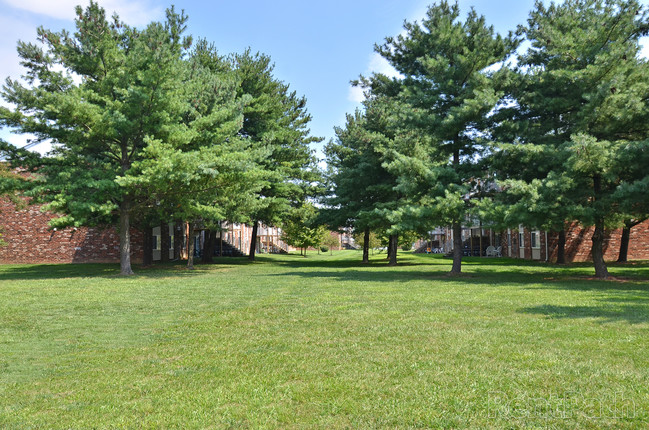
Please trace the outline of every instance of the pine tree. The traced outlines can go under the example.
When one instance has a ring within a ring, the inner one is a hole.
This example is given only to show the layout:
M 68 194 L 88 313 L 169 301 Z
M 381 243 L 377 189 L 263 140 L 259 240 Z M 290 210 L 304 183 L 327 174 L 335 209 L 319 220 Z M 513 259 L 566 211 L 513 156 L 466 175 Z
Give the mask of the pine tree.
M 625 218 L 621 240 L 618 262 L 627 262 L 631 229 L 649 218 L 649 173 L 646 167 L 649 162 L 649 141 L 626 143 L 618 153 L 618 170 L 623 172 L 620 185 L 616 190 L 613 197 L 623 213 L 628 214 Z
M 345 128 L 336 128 L 336 141 L 329 142 L 325 149 L 326 159 L 331 171 L 329 175 L 330 188 L 328 196 L 324 200 L 325 207 L 322 218 L 326 224 L 335 229 L 351 227 L 356 231 L 363 231 L 368 238 L 371 230 L 396 230 L 386 215 L 399 204 L 395 188 L 397 184 L 395 176 L 386 170 L 383 164 L 385 160 L 385 148 L 390 147 L 391 143 L 386 121 L 388 117 L 382 104 L 377 100 L 364 101 L 365 112 L 356 111 L 354 115 L 347 115 Z M 369 240 L 365 240 L 363 248 L 363 263 L 369 263 Z
M 250 141 L 240 135 L 245 105 L 249 98 L 237 97 L 238 79 L 226 60 L 219 56 L 214 46 L 201 39 L 186 59 L 183 85 L 186 104 L 172 142 L 151 141 L 145 151 L 146 157 L 133 165 L 134 174 L 121 180 L 122 185 L 137 190 L 140 204 L 148 203 L 147 210 L 158 212 L 160 220 L 179 219 L 189 222 L 191 230 L 198 225 L 207 231 L 216 230 L 220 220 L 227 219 L 233 222 L 249 221 L 249 215 L 258 205 L 256 197 L 263 184 L 263 172 L 259 165 L 268 152 L 258 148 L 252 148 Z M 193 268 L 193 252 L 189 252 L 188 267 Z
M 269 225 L 278 225 L 291 208 L 300 204 L 308 194 L 312 183 L 319 179 L 315 167 L 315 159 L 308 144 L 322 140 L 311 136 L 308 127 L 311 118 L 306 109 L 306 99 L 289 90 L 289 86 L 273 76 L 274 67 L 269 56 L 246 50 L 243 54 L 233 55 L 232 62 L 240 83 L 237 92 L 238 96 L 249 98 L 244 109 L 243 126 L 240 133 L 242 137 L 249 139 L 253 148 L 266 150 L 267 154 L 262 161 L 262 167 L 266 173 L 265 181 L 262 188 L 258 193 L 258 206 L 250 215 L 253 226 L 249 254 L 251 260 L 255 259 L 258 226 L 260 222 Z
M 525 26 L 519 28 L 532 45 L 520 58 L 517 73 L 512 77 L 510 94 L 514 102 L 500 113 L 510 119 L 501 123 L 498 132 L 502 140 L 508 135 L 513 145 L 504 146 L 499 156 L 510 157 L 509 169 L 500 170 L 501 179 L 510 178 L 504 188 L 515 191 L 527 187 L 529 195 L 535 198 L 525 200 L 532 218 L 545 218 L 545 225 L 563 228 L 563 222 L 579 221 L 582 225 L 595 227 L 592 244 L 592 253 L 597 277 L 604 278 L 609 276 L 603 258 L 603 245 L 606 229 L 618 225 L 624 217 L 613 197 L 622 174 L 619 163 L 614 162 L 625 144 L 646 139 L 647 133 L 647 77 L 645 61 L 639 59 L 639 39 L 647 30 L 647 13 L 636 1 L 598 0 L 570 0 L 558 5 L 553 3 L 548 8 L 538 1 Z M 543 154 L 542 161 L 528 163 L 532 154 Z M 529 224 L 529 215 L 517 220 Z
M 164 23 L 151 23 L 142 31 L 126 25 L 115 16 L 108 20 L 103 9 L 92 0 L 86 9 L 76 8 L 76 32 L 71 35 L 67 31 L 55 32 L 38 28 L 38 40 L 44 47 L 35 44 L 19 42 L 18 53 L 27 69 L 24 86 L 20 81 L 8 79 L 2 91 L 3 98 L 17 107 L 13 110 L 0 107 L 0 124 L 15 128 L 18 132 L 35 134 L 40 141 L 51 139 L 54 146 L 50 157 L 31 163 L 31 167 L 37 167 L 41 179 L 33 193 L 50 203 L 45 208 L 67 214 L 52 221 L 52 227 L 71 225 L 117 224 L 120 235 L 121 274 L 132 274 L 130 255 L 130 230 L 135 191 L 119 184 L 119 179 L 130 175 L 133 164 L 144 157 L 144 151 L 151 141 L 171 141 L 182 103 L 180 80 L 183 55 L 192 40 L 182 36 L 187 17 L 171 8 Z
M 461 23 L 459 6 L 444 1 L 430 7 L 421 23 L 405 23 L 403 35 L 387 38 L 384 44 L 375 48 L 401 75 L 393 80 L 378 76 L 363 80 L 364 85 L 374 94 L 387 96 L 391 101 L 393 114 L 392 125 L 397 128 L 393 147 L 386 151 L 386 167 L 398 177 L 399 185 L 396 189 L 406 200 L 389 216 L 405 230 L 424 231 L 437 225 L 452 224 L 454 236 L 454 254 L 452 274 L 460 274 L 462 253 L 461 228 L 472 204 L 471 199 L 482 172 L 477 160 L 489 149 L 481 137 L 486 116 L 495 106 L 500 97 L 493 88 L 489 70 L 507 57 L 516 44 L 510 38 L 504 39 L 495 33 L 473 9 L 469 12 L 465 21 Z

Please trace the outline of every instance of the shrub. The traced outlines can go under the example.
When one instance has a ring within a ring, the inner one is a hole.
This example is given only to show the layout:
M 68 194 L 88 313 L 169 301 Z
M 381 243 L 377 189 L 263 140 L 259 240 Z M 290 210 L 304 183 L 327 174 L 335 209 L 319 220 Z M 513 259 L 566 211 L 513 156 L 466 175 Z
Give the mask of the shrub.
M 320 246 L 320 251 L 324 253 L 324 252 L 328 252 L 330 247 L 322 245 L 324 246 Z

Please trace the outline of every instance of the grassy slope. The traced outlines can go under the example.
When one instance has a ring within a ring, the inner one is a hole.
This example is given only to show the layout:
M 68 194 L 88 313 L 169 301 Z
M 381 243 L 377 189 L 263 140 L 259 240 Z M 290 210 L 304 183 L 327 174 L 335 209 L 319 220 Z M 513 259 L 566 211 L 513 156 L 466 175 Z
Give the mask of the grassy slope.
M 613 274 L 626 277 L 627 282 L 601 282 L 583 278 L 593 272 L 588 265 L 559 269 L 539 264 L 501 259 L 469 259 L 464 266 L 467 277 L 447 278 L 450 262 L 438 256 L 407 255 L 398 268 L 388 268 L 378 256 L 368 268 L 355 262 L 360 255 L 352 251 L 319 256 L 263 256 L 254 265 L 234 258 L 190 272 L 175 266 L 138 271 L 138 277 L 119 278 L 116 265 L 0 266 L 0 428 L 347 428 L 477 428 L 646 428 L 649 423 L 649 265 L 612 267 Z

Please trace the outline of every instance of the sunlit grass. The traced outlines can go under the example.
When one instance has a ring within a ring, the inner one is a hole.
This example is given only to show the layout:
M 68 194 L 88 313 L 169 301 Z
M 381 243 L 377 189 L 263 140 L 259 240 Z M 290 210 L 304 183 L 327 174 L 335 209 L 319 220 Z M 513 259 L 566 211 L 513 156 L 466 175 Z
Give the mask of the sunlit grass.
M 137 270 L 136 277 L 121 278 L 115 265 L 0 266 L 0 428 L 610 428 L 647 428 L 649 421 L 649 264 L 611 266 L 610 271 L 619 281 L 594 281 L 589 264 L 558 268 L 543 264 L 501 259 L 466 259 L 463 277 L 447 277 L 450 261 L 439 256 L 405 254 L 397 268 L 387 267 L 383 255 L 375 254 L 369 266 L 359 265 L 360 253 L 351 251 L 322 255 L 261 256 L 253 265 L 242 259 L 225 259 L 189 272 L 179 265 Z

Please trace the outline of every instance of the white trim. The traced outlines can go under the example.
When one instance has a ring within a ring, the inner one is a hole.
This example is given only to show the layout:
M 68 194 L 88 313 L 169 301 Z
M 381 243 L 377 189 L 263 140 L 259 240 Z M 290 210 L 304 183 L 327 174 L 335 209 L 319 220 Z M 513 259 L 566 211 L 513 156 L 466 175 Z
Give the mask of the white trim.
M 530 232 L 530 247 L 533 249 L 539 249 L 541 248 L 540 239 L 540 232 L 539 230 L 535 230 Z M 535 245 L 534 241 L 535 242 L 537 243 Z M 536 240 L 533 239 L 536 238 Z

